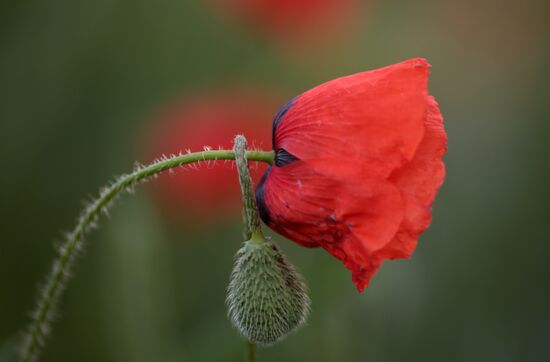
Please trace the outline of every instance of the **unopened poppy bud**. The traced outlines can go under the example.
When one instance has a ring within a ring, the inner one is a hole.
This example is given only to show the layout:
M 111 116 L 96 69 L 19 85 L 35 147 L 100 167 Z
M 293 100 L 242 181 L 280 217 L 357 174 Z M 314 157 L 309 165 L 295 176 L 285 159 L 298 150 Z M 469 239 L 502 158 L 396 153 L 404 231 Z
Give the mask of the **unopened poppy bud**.
M 306 320 L 309 313 L 310 301 L 305 284 L 301 276 L 289 262 L 276 244 L 270 240 L 256 240 L 254 236 L 252 240 L 246 241 L 236 255 L 234 268 L 232 272 L 228 289 L 227 300 L 229 318 L 242 335 L 252 342 L 263 345 L 268 345 L 283 339 L 290 333 L 302 326 Z

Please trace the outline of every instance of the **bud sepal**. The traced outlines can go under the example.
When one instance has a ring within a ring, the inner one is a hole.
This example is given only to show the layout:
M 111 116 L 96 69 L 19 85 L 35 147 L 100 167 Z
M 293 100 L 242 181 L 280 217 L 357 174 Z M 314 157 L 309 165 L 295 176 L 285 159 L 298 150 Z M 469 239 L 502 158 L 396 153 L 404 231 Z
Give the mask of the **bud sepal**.
M 234 268 L 231 275 L 227 296 L 227 300 L 229 318 L 242 335 L 252 342 L 262 345 L 269 345 L 284 339 L 288 335 L 302 326 L 308 317 L 311 303 L 302 277 L 288 261 L 277 244 L 269 238 L 265 238 L 260 234 L 253 234 L 250 240 L 246 241 L 236 255 Z

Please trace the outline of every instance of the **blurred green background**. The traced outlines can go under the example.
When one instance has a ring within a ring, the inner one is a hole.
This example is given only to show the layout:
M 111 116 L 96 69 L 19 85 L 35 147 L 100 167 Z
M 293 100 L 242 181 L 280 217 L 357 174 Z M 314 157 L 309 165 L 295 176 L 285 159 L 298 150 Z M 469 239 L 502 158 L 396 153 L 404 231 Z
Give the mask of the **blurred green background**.
M 412 260 L 387 261 L 364 294 L 358 295 L 345 268 L 322 250 L 308 250 L 278 236 L 274 237 L 307 279 L 314 305 L 308 325 L 282 343 L 259 351 L 259 361 L 550 361 L 550 305 L 549 168 L 550 42 L 548 1 L 371 1 L 360 9 L 359 23 L 344 41 L 304 51 L 308 44 L 285 47 L 252 29 L 220 16 L 200 0 L 127 1 L 123 0 L 81 0 L 21 1 L 3 0 L 0 7 L 0 358 L 8 362 L 36 297 L 36 287 L 50 267 L 55 243 L 72 226 L 84 200 L 115 174 L 126 173 L 141 156 L 138 142 L 155 109 L 173 98 L 200 89 L 246 83 L 276 90 L 289 98 L 325 80 L 419 56 L 428 58 L 433 66 L 430 89 L 440 103 L 450 141 L 446 158 L 448 177 L 434 205 L 434 222 L 422 238 Z M 233 257 L 242 239 L 238 213 L 228 222 L 201 228 L 165 221 L 152 198 L 154 183 L 142 186 L 136 195 L 123 197 L 99 229 L 88 238 L 87 251 L 78 261 L 43 361 L 241 361 L 245 344 L 227 320 L 224 298 Z

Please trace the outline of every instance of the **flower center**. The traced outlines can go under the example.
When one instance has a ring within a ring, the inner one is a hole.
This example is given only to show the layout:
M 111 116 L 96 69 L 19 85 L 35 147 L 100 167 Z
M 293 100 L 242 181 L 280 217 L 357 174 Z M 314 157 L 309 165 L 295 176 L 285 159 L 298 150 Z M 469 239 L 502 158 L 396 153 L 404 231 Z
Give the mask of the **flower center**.
M 282 167 L 298 160 L 300 160 L 298 158 L 287 151 L 283 148 L 279 148 L 276 152 L 275 159 L 275 165 L 278 167 Z

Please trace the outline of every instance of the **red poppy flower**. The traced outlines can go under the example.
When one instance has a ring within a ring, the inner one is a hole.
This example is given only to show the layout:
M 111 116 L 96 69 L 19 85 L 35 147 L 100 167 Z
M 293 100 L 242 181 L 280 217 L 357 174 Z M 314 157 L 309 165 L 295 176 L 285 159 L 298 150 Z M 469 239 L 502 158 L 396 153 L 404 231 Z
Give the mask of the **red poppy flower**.
M 236 134 L 244 134 L 248 139 L 251 147 L 265 148 L 269 141 L 269 127 L 264 120 L 270 117 L 276 107 L 272 97 L 258 90 L 233 90 L 229 91 L 219 90 L 177 102 L 153 118 L 154 122 L 148 126 L 147 139 L 147 152 L 150 158 L 172 154 L 184 153 L 188 150 L 201 152 L 205 147 L 229 149 L 233 147 L 232 140 Z M 240 208 L 240 190 L 235 178 L 235 172 L 232 161 L 212 161 L 198 165 L 176 169 L 170 174 L 159 175 L 159 185 L 153 189 L 162 209 L 168 212 L 167 216 L 212 220 L 217 219 L 221 216 L 237 213 Z M 265 167 L 262 163 L 253 169 L 252 175 L 259 179 Z
M 429 226 L 431 219 L 431 206 L 445 175 L 442 157 L 446 151 L 447 139 L 438 105 L 428 92 L 429 65 L 425 59 L 412 59 L 398 64 L 329 81 L 302 94 L 284 105 L 275 116 L 273 124 L 273 147 L 276 153 L 276 163 L 266 171 L 255 192 L 263 221 L 277 232 L 306 247 L 322 247 L 344 263 L 352 273 L 352 279 L 359 291 L 363 290 L 384 260 L 410 257 L 416 245 L 419 234 Z
M 326 37 L 330 37 L 350 24 L 350 20 L 356 14 L 360 4 L 359 0 L 209 0 L 218 3 L 232 15 L 239 18 L 261 30 L 265 33 L 286 42 L 292 42 L 298 40 L 310 40 L 317 39 L 326 41 Z

